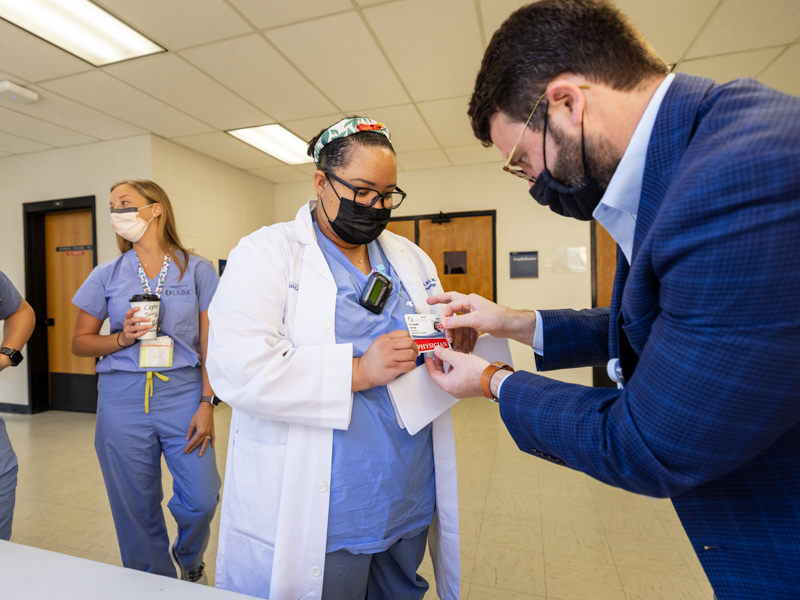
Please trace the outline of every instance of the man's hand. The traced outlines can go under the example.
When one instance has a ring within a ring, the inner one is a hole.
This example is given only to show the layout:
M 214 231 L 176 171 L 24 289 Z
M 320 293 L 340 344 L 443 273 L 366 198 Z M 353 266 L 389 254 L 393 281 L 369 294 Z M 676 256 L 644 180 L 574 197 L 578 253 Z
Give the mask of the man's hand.
M 435 359 L 426 358 L 426 367 L 431 378 L 441 389 L 458 399 L 483 395 L 480 386 L 480 379 L 483 372 L 490 363 L 476 355 L 462 353 L 437 346 L 434 351 Z M 450 363 L 450 370 L 445 374 L 443 362 Z
M 448 335 L 448 340 L 453 344 L 454 331 L 460 328 L 471 328 L 478 331 L 491 334 L 495 337 L 513 339 L 529 346 L 532 346 L 536 320 L 535 311 L 522 311 L 500 306 L 476 294 L 465 295 L 458 292 L 448 292 L 427 298 L 428 304 L 445 304 L 442 311 L 442 322 Z
M 366 351 L 362 356 L 353 360 L 352 391 L 357 392 L 388 384 L 400 375 L 414 370 L 419 349 L 407 330 L 396 330 L 375 338 Z
M 9 367 L 13 364 L 10 357 L 4 354 L 0 354 L 0 372 Z

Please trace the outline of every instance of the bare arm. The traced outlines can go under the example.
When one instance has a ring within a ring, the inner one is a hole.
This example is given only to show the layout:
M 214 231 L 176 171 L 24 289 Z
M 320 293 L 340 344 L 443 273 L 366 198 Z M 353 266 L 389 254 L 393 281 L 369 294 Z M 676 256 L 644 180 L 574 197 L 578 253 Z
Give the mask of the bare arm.
M 138 338 L 145 334 L 150 328 L 149 319 L 142 317 L 132 317 L 136 309 L 129 309 L 126 313 L 122 331 L 108 335 L 99 335 L 103 322 L 80 308 L 78 315 L 72 342 L 72 353 L 77 356 L 86 357 L 97 357 L 109 355 L 134 344 Z

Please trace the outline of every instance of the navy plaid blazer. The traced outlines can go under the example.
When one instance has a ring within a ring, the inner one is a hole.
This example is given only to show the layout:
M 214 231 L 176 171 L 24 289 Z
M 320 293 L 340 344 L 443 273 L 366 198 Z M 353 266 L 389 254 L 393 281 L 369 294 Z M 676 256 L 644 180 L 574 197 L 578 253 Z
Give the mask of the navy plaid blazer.
M 800 99 L 776 92 L 748 78 L 720 86 L 706 79 L 678 73 L 662 102 L 649 143 L 630 269 L 620 249 L 611 308 L 542 311 L 544 356 L 536 359 L 541 370 L 583 366 L 604 366 L 610 357 L 619 357 L 626 382 L 623 390 L 591 388 L 518 371 L 503 382 L 500 401 L 501 417 L 521 450 L 583 472 L 606 483 L 648 496 L 671 497 L 688 535 L 720 600 L 800 598 L 800 271 L 795 254 L 800 243 Z

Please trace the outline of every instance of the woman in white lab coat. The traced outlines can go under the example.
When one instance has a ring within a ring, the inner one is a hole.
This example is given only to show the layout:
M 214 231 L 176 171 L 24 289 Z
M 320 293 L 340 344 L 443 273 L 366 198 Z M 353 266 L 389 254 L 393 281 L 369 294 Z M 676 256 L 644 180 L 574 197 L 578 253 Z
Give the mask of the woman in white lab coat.
M 214 390 L 233 407 L 222 510 L 216 580 L 218 587 L 274 600 L 422 598 L 428 585 L 417 573 L 427 541 L 433 558 L 437 592 L 443 600 L 459 598 L 459 552 L 455 451 L 451 413 L 446 412 L 414 436 L 398 426 L 385 385 L 419 364 L 417 349 L 405 326 L 405 314 L 438 312 L 424 300 L 442 290 L 432 261 L 415 244 L 384 230 L 392 211 L 406 196 L 397 186 L 396 160 L 385 125 L 354 116 L 327 128 L 308 145 L 318 169 L 312 178 L 317 197 L 299 210 L 294 221 L 266 227 L 243 239 L 232 252 L 211 308 L 208 371 Z M 389 276 L 394 287 L 381 309 L 358 297 L 378 274 Z

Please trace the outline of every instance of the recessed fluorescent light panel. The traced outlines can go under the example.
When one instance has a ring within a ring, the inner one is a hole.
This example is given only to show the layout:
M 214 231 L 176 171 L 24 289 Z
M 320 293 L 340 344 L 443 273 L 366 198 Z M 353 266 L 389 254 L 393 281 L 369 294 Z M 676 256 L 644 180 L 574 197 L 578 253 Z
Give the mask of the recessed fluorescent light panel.
M 225 132 L 268 154 L 288 164 L 300 164 L 313 162 L 313 158 L 307 155 L 307 143 L 299 137 L 277 124 L 233 130 Z
M 5 20 L 84 60 L 97 67 L 161 52 L 165 49 L 151 41 L 92 2 L 85 0 L 0 0 L 0 18 Z

